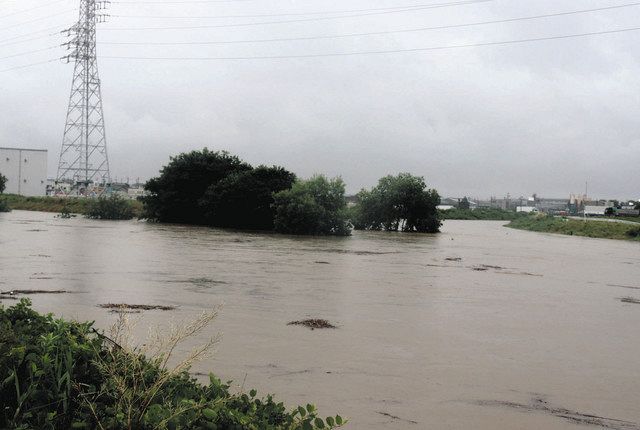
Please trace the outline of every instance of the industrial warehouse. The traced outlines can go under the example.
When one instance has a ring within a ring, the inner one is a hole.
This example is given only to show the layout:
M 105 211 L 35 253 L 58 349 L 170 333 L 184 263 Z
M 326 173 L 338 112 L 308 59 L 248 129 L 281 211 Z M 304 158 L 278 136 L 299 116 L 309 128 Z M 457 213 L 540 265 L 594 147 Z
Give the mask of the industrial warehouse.
M 6 192 L 12 194 L 17 194 L 25 196 L 45 196 L 47 183 L 47 150 L 36 149 L 0 147 L 0 171 L 7 179 Z

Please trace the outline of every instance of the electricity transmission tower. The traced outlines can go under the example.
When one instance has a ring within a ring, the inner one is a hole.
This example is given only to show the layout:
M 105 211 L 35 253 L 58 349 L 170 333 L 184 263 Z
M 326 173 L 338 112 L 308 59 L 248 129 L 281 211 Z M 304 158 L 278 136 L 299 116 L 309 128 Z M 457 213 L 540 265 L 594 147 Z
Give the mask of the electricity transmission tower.
M 96 54 L 96 25 L 106 20 L 107 15 L 102 13 L 109 5 L 109 1 L 91 0 L 80 0 L 79 18 L 77 23 L 63 32 L 71 39 L 62 45 L 70 52 L 63 59 L 68 63 L 75 62 L 74 72 L 57 175 L 57 182 L 68 184 L 79 193 L 86 193 L 90 187 L 103 186 L 110 181 L 110 177 L 99 75 Z

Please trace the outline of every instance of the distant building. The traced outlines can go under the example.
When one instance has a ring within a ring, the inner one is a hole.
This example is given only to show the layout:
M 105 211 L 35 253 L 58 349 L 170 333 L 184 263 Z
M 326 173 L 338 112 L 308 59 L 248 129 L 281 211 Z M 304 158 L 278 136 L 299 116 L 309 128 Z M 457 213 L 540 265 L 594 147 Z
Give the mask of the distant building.
M 7 182 L 5 192 L 12 194 L 17 194 L 25 196 L 45 196 L 47 185 L 47 150 L 14 148 L 10 148 L 0 147 L 0 173 L 7 177 Z
M 536 207 L 530 206 L 520 206 L 516 207 L 516 212 L 529 213 L 538 212 L 538 210 Z
M 586 205 L 583 212 L 585 216 L 605 216 L 606 212 L 607 206 L 594 206 Z

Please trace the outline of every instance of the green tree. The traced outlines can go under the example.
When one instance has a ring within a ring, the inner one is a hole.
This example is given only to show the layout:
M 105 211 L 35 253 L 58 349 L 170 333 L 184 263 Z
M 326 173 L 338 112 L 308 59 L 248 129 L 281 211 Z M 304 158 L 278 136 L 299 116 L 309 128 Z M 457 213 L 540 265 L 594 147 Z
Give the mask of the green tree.
M 467 197 L 466 196 L 459 202 L 458 207 L 459 209 L 464 210 L 469 210 L 470 208 L 470 203 Z
M 308 180 L 295 182 L 291 189 L 278 192 L 274 197 L 275 201 L 274 206 L 276 214 L 274 223 L 276 231 L 288 234 L 319 235 L 351 235 L 351 226 L 348 221 L 345 196 L 345 185 L 341 178 L 336 178 L 329 180 L 324 176 L 318 175 Z
M 275 210 L 273 206 L 275 193 L 291 188 L 296 178 L 294 174 L 281 167 L 272 167 L 260 166 L 254 169 L 235 172 L 215 184 L 210 186 L 201 202 L 206 211 L 207 223 L 218 227 L 225 227 L 260 230 L 272 230 L 274 226 Z
M 195 151 L 184 153 L 172 158 L 167 166 L 163 167 L 159 177 L 149 180 L 144 187 L 149 194 L 142 199 L 145 207 L 144 217 L 154 221 L 196 224 L 206 224 L 206 210 L 201 201 L 206 191 L 212 186 L 233 173 L 251 170 L 251 166 L 225 151 L 217 152 L 210 151 L 206 148 L 201 151 Z
M 440 197 L 436 190 L 428 189 L 423 178 L 406 173 L 402 173 L 396 176 L 387 176 L 380 179 L 378 185 L 369 191 L 363 190 L 357 195 L 358 201 L 352 214 L 354 225 L 356 229 L 395 231 L 433 233 L 438 232 L 441 225 L 437 206 L 440 202 Z

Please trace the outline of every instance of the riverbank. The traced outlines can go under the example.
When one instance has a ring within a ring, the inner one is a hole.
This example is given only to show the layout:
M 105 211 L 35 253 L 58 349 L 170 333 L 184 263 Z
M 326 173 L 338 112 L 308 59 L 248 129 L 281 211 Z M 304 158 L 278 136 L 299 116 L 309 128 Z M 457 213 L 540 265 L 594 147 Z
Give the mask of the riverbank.
M 612 221 L 582 220 L 548 216 L 531 216 L 516 219 L 511 221 L 507 226 L 511 228 L 538 232 L 542 232 L 598 238 L 625 240 L 640 241 L 640 227 L 627 223 L 623 223 Z
M 453 209 L 443 210 L 439 210 L 439 215 L 442 220 L 487 220 L 485 221 L 494 220 L 512 220 L 526 217 L 528 214 L 520 212 L 520 213 L 511 210 L 495 209 L 457 209 Z
M 6 202 L 10 209 L 15 210 L 37 211 L 58 213 L 65 212 L 77 214 L 86 214 L 92 200 L 87 198 L 67 197 L 28 197 L 12 194 L 5 194 L 0 196 L 0 200 Z M 142 203 L 136 200 L 128 200 L 136 216 L 139 216 L 142 212 Z

